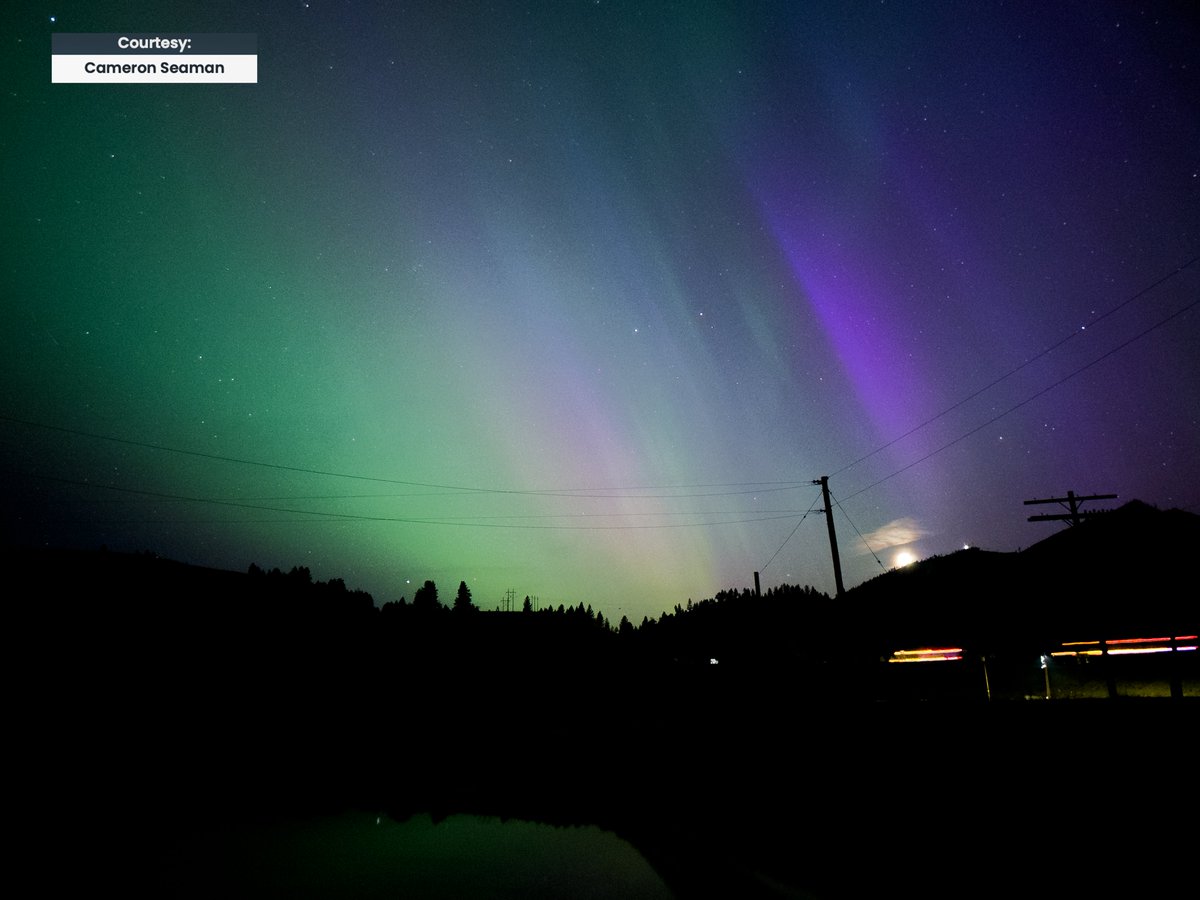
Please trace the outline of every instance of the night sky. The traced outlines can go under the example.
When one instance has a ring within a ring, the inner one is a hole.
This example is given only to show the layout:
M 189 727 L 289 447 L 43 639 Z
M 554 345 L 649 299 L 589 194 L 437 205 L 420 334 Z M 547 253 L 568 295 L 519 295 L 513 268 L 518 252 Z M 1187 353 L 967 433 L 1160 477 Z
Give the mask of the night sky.
M 1006 552 L 1037 542 L 1059 526 L 1026 522 L 1025 499 L 1095 492 L 1197 511 L 1200 502 L 1200 34 L 1188 3 L 768 2 L 310 3 L 23 3 L 6 14 L 2 104 L 0 464 L 8 541 L 141 551 L 223 568 L 309 566 L 315 579 L 341 578 L 384 603 L 433 578 L 447 602 L 464 579 L 482 608 L 495 609 L 507 591 L 640 620 L 730 587 L 800 583 L 834 591 L 818 478 L 829 475 L 847 587 L 891 568 L 901 550 L 923 557 L 972 545 Z M 51 32 L 257 33 L 258 85 L 51 85 Z

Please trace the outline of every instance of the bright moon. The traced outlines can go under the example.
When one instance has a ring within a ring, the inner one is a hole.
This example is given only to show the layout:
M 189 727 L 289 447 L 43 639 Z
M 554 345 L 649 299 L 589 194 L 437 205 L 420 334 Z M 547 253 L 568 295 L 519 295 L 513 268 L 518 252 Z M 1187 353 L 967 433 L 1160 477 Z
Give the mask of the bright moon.
M 898 568 L 908 566 L 916 561 L 916 557 L 911 551 L 903 550 L 895 554 L 893 562 L 894 566 Z

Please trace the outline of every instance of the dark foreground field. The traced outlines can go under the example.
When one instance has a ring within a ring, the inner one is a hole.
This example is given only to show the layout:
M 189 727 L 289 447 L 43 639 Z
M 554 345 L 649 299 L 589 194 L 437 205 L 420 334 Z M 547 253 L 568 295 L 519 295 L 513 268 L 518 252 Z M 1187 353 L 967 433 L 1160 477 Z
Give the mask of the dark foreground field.
M 610 829 L 636 846 L 679 897 L 868 897 L 917 891 L 976 896 L 1019 896 L 1068 890 L 1095 896 L 1163 896 L 1190 883 L 1195 874 L 1194 790 L 1199 707 L 1195 700 L 1031 701 L 1000 703 L 812 704 L 715 676 L 702 683 L 638 684 L 639 694 L 604 693 L 600 683 L 585 685 L 586 705 L 550 689 L 518 700 L 442 679 L 416 698 L 273 707 L 265 696 L 210 708 L 150 694 L 146 706 L 120 701 L 51 705 L 26 737 L 20 783 L 34 803 L 20 839 L 23 852 L 36 861 L 41 893 L 119 885 L 124 893 L 160 896 L 181 892 L 161 868 L 181 842 L 240 823 L 364 810 L 391 816 L 477 814 Z M 217 868 L 196 874 L 187 896 L 238 896 L 244 886 L 226 883 Z M 356 896 L 352 883 L 339 896 Z
M 230 897 L 259 893 L 220 866 L 198 867 L 185 885 L 167 867 L 183 845 L 239 827 L 361 810 L 385 817 L 468 814 L 609 829 L 635 845 L 678 897 L 1034 896 L 1068 891 L 1093 897 L 1164 896 L 1195 886 L 1197 836 L 1194 809 L 1200 697 L 1033 700 L 1045 679 L 1035 668 L 1029 685 L 993 665 L 987 702 L 982 671 L 952 681 L 940 701 L 911 699 L 948 686 L 905 678 L 903 692 L 875 691 L 879 658 L 835 663 L 752 650 L 784 646 L 777 627 L 747 631 L 742 656 L 715 666 L 626 652 L 615 634 L 554 619 L 498 618 L 485 628 L 405 620 L 392 629 L 367 600 L 339 591 L 331 608 L 314 587 L 297 594 L 269 590 L 276 581 L 104 555 L 10 558 L 9 571 L 38 572 L 44 586 L 10 605 L 7 630 L 11 885 L 23 894 Z M 340 898 L 364 895 L 350 882 L 331 892 Z

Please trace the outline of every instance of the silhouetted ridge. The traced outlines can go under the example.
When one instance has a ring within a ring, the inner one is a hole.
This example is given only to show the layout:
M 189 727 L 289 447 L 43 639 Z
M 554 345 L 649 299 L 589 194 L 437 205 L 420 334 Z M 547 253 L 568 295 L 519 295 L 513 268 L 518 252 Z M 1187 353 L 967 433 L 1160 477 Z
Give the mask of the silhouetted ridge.
M 894 644 L 951 642 L 988 650 L 1012 644 L 1046 648 L 1063 641 L 1131 633 L 1194 630 L 1198 620 L 1185 566 L 1200 538 L 1200 516 L 1176 510 L 1162 511 L 1136 500 L 1119 508 L 1058 531 L 1019 553 L 991 553 L 973 548 L 924 560 L 879 576 L 846 593 L 846 605 L 862 613 L 868 635 L 883 650 Z

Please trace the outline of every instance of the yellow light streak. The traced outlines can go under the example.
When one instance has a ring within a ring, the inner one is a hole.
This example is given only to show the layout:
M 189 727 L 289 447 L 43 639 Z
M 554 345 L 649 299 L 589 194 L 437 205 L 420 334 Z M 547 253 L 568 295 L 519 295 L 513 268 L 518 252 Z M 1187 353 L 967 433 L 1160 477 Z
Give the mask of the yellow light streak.
M 894 651 L 888 662 L 895 663 L 949 661 L 962 659 L 962 648 L 956 647 L 952 648 L 926 648 Z

